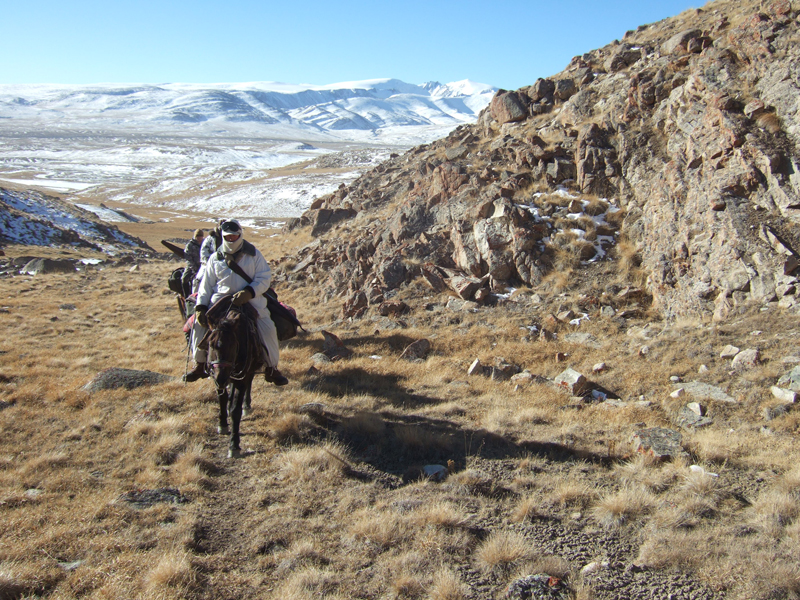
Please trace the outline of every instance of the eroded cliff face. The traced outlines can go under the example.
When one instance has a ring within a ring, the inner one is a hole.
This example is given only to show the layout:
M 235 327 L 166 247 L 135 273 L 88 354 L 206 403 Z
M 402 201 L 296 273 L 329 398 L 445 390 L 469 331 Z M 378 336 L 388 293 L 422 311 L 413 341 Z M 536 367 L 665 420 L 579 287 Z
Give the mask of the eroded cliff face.
M 708 312 L 723 320 L 733 304 L 751 301 L 794 303 L 794 249 L 800 246 L 800 38 L 797 6 L 786 0 L 766 3 L 719 0 L 699 9 L 627 33 L 621 41 L 575 58 L 563 72 L 515 91 L 500 91 L 474 126 L 461 126 L 444 139 L 390 159 L 349 186 L 322 198 L 289 227 L 310 226 L 321 242 L 302 250 L 290 277 L 322 277 L 326 295 L 346 300 L 345 315 L 358 315 L 385 293 L 421 275 L 438 292 L 448 287 L 466 299 L 482 299 L 487 291 L 520 285 L 537 286 L 552 269 L 579 269 L 590 261 L 614 258 L 613 248 L 623 236 L 637 245 L 652 301 L 665 317 Z

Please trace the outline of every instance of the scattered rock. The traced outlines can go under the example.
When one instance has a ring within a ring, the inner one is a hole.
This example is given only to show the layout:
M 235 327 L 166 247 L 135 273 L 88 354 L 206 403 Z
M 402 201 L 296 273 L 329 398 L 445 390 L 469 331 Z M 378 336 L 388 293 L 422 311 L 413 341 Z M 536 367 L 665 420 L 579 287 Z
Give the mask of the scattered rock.
M 78 561 L 62 562 L 58 562 L 58 566 L 65 571 L 69 572 L 73 571 L 83 564 L 85 562 L 82 560 L 76 560 Z
M 732 403 L 736 402 L 736 400 L 723 391 L 721 388 L 708 384 L 696 381 L 684 383 L 682 386 L 686 392 L 695 398 L 700 401 L 705 400 L 711 400 Z
M 469 376 L 480 375 L 485 375 L 485 368 L 477 357 L 470 366 L 467 372 Z
M 355 318 L 359 318 L 364 315 L 368 308 L 368 302 L 367 295 L 362 291 L 357 291 L 352 294 L 344 303 L 342 307 L 342 319 Z
M 604 371 L 607 370 L 607 366 L 605 362 L 600 362 L 593 365 L 592 370 L 595 373 L 599 373 Z
M 583 332 L 572 332 L 564 335 L 562 339 L 566 342 L 577 344 L 586 347 L 594 349 L 600 349 L 602 345 L 598 339 L 591 334 Z
M 409 305 L 402 301 L 385 301 L 379 305 L 378 312 L 383 316 L 395 316 L 404 314 L 410 311 Z
M 326 410 L 326 405 L 322 403 L 316 402 L 312 402 L 310 403 L 306 403 L 300 406 L 297 410 L 298 413 L 303 414 L 323 414 Z
M 575 318 L 575 313 L 571 310 L 568 310 L 557 313 L 556 317 L 560 322 L 564 323 L 568 323 Z
M 526 370 L 522 372 L 511 376 L 510 381 L 516 384 L 531 384 L 534 380 L 534 375 Z
M 544 573 L 526 576 L 514 580 L 507 588 L 503 597 L 507 600 L 566 600 L 571 597 L 571 593 L 569 589 L 562 580 Z
M 583 375 L 571 368 L 565 370 L 554 379 L 554 384 L 569 391 L 572 396 L 582 396 L 586 391 L 588 382 Z
M 406 347 L 400 357 L 400 358 L 408 360 L 422 360 L 426 359 L 431 348 L 430 340 L 425 339 L 421 339 L 412 343 Z
M 665 428 L 655 427 L 635 431 L 632 437 L 633 450 L 639 453 L 651 455 L 657 458 L 676 457 L 683 454 L 683 450 L 681 445 L 682 437 L 680 432 Z
M 800 392 L 800 365 L 791 370 L 789 373 L 782 376 L 777 383 L 777 387 L 783 388 L 787 388 L 792 391 Z
M 455 298 L 450 298 L 447 303 L 446 306 L 447 309 L 455 311 L 459 311 L 463 309 L 465 303 L 463 300 Z
M 157 503 L 163 503 L 182 504 L 188 502 L 188 498 L 181 493 L 177 488 L 165 487 L 147 490 L 135 490 L 124 493 L 119 497 L 119 501 L 125 502 L 137 509 L 143 509 L 148 508 Z
M 353 351 L 347 348 L 338 336 L 322 329 L 321 333 L 324 335 L 324 341 L 322 353 L 333 361 L 350 357 L 353 353 Z
M 606 561 L 593 561 L 584 566 L 580 571 L 581 575 L 586 575 L 594 573 L 602 569 L 608 568 L 610 562 Z
M 35 258 L 23 266 L 19 273 L 33 275 L 54 273 L 75 272 L 75 265 L 73 261 L 65 259 L 57 259 Z
M 720 357 L 724 359 L 733 358 L 740 352 L 740 349 L 731 345 L 729 345 L 724 348 L 720 354 Z
M 692 402 L 688 404 L 687 403 L 686 408 L 690 410 L 699 416 L 705 416 L 706 412 L 705 407 L 698 402 Z
M 786 403 L 796 403 L 797 399 L 797 393 L 794 391 L 781 388 L 773 385 L 770 389 L 771 389 L 772 396 L 779 400 Z
M 731 364 L 732 368 L 739 370 L 743 370 L 756 367 L 760 361 L 760 352 L 756 349 L 748 349 L 740 352 L 734 357 Z
M 76 310 L 76 306 L 73 304 L 63 304 L 59 306 L 60 311 L 61 310 L 67 310 L 71 311 Z
M 81 389 L 90 393 L 102 390 L 122 388 L 129 390 L 139 387 L 146 386 L 155 385 L 176 380 L 175 377 L 149 371 L 145 371 L 117 368 L 110 368 L 101 372 Z
M 425 465 L 422 470 L 426 477 L 431 480 L 436 481 L 442 481 L 448 477 L 448 471 L 446 467 L 442 465 Z
M 316 353 L 312 355 L 311 360 L 316 364 L 325 364 L 333 362 L 326 354 L 319 352 L 321 353 Z
M 782 416 L 788 413 L 792 407 L 792 405 L 785 404 L 781 404 L 773 407 L 765 407 L 762 412 L 763 416 L 766 421 L 770 421 Z
M 683 428 L 700 428 L 711 424 L 713 421 L 709 418 L 698 413 L 688 405 L 683 407 L 682 407 L 677 416 L 676 423 Z M 690 403 L 694 405 L 698 403 Z
M 685 391 L 682 387 L 673 391 L 670 395 L 671 398 L 673 398 L 677 399 L 682 397 L 685 395 Z

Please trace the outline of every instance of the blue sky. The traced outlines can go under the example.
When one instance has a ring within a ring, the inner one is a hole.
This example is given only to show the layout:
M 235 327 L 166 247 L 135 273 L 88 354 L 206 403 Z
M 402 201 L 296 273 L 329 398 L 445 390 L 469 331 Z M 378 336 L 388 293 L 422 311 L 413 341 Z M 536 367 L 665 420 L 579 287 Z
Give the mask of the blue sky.
M 564 69 L 572 57 L 621 38 L 626 31 L 704 4 L 685 0 L 526 0 L 417 0 L 370 2 L 360 0 L 320 1 L 229 0 L 225 2 L 202 0 L 120 0 L 32 0 L 5 3 L 2 18 L 0 83 L 202 83 L 268 81 L 319 85 L 346 81 L 393 77 L 415 84 L 437 79 L 442 83 L 468 79 L 513 90 Z

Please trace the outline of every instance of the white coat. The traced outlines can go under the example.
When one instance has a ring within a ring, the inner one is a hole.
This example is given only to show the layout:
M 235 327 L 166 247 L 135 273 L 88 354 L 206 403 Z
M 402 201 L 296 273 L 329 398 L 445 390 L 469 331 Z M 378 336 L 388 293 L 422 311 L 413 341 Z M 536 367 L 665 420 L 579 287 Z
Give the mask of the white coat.
M 206 264 L 198 291 L 197 306 L 210 307 L 219 299 L 250 287 L 255 294 L 250 303 L 258 312 L 259 316 L 257 326 L 268 355 L 267 360 L 268 366 L 277 367 L 279 359 L 279 348 L 276 329 L 268 311 L 266 298 L 262 295 L 271 285 L 271 268 L 261 253 L 251 244 L 245 241 L 241 250 L 236 254 L 238 266 L 253 280 L 250 284 L 230 268 L 225 261 L 221 250 L 212 254 Z M 206 328 L 195 322 L 192 341 L 195 360 L 199 362 L 207 362 L 207 351 L 197 348 L 197 344 L 205 334 Z

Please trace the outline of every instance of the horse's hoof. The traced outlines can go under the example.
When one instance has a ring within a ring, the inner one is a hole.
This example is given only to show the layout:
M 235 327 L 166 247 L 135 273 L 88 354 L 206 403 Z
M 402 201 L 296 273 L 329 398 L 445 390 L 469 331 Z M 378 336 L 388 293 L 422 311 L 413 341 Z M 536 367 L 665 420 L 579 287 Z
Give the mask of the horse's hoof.
M 230 432 L 228 427 L 227 426 L 223 427 L 222 426 L 218 426 L 217 430 L 219 435 L 229 435 Z
M 253 412 L 251 407 L 244 407 L 242 412 L 242 416 L 245 417 L 247 417 L 251 415 L 252 413 Z
M 242 453 L 240 449 L 236 448 L 237 449 L 229 449 L 228 454 L 228 458 L 240 458 L 242 457 Z

